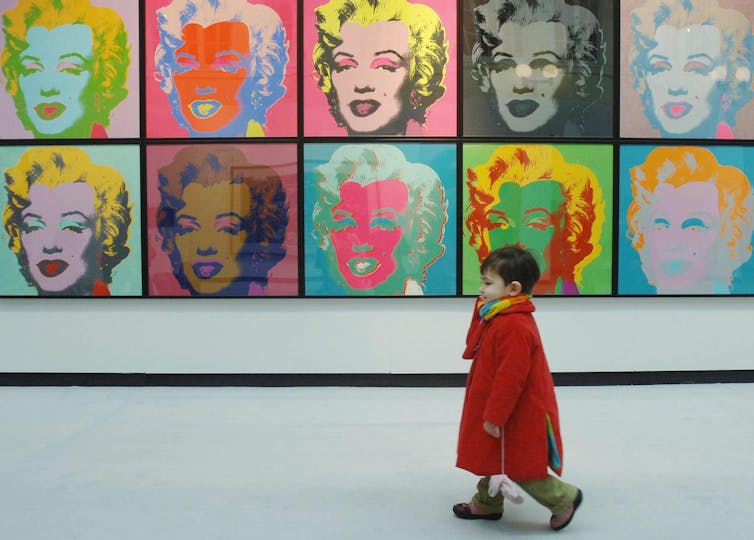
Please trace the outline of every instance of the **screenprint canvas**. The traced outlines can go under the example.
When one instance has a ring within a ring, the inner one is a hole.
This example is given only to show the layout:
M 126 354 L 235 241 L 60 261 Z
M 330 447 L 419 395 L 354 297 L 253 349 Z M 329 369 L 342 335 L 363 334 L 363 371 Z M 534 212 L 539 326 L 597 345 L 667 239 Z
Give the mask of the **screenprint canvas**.
M 145 0 L 145 10 L 147 135 L 154 138 L 169 137 L 292 137 L 297 135 L 297 2 L 284 0 Z
M 554 145 L 532 144 L 491 144 L 465 144 L 463 150 L 463 295 L 478 295 L 480 262 L 494 249 L 508 245 L 519 245 L 533 252 L 540 266 L 541 277 L 534 290 L 534 295 L 565 295 L 612 294 L 612 215 L 613 151 L 611 145 L 565 144 Z
M 1 0 L 0 5 L 2 16 L 2 33 L 0 37 L 2 72 L 2 89 L 0 95 L 1 139 L 135 138 L 139 136 L 139 3 L 119 0 Z
M 613 2 L 590 0 L 463 0 L 460 4 L 463 10 L 463 133 L 467 136 L 608 137 L 613 135 L 613 83 L 614 77 Z
M 455 2 L 439 0 L 303 0 L 304 45 L 303 49 L 304 135 L 309 136 L 454 136 L 457 132 L 457 46 L 457 11 Z
M 0 296 L 138 296 L 142 294 L 140 199 L 140 170 L 139 149 L 138 145 L 108 145 L 104 146 L 0 146 L 0 169 L 4 175 L 2 243 L 0 247 Z
M 147 199 L 149 294 L 154 296 L 296 296 L 298 292 L 298 230 L 297 153 L 295 144 L 238 144 L 168 145 L 147 146 Z
M 456 148 L 454 144 L 323 144 L 305 144 L 304 180 L 305 294 L 309 296 L 358 296 L 456 295 L 456 191 L 455 186 Z
M 754 148 L 735 146 L 666 146 L 628 145 L 621 147 L 618 294 L 651 295 L 699 295 L 754 294 L 754 265 L 751 260 L 754 223 L 754 198 L 751 181 L 754 176 Z
M 754 79 L 752 75 L 754 48 L 751 25 L 754 20 L 754 3 L 749 0 L 621 0 L 621 136 L 634 138 L 749 139 L 754 138 Z

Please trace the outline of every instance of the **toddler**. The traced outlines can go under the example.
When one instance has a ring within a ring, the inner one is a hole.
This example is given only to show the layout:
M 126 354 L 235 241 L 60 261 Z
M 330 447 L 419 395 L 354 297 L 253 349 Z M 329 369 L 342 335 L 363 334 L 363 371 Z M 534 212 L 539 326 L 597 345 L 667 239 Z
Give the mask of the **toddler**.
M 490 476 L 505 474 L 540 504 L 551 510 L 550 527 L 559 531 L 570 523 L 582 500 L 581 490 L 548 473 L 548 467 L 559 476 L 562 470 L 563 455 L 554 385 L 533 313 L 535 309 L 530 296 L 540 274 L 536 260 L 529 251 L 513 246 L 493 250 L 481 265 L 481 288 L 468 334 L 463 358 L 473 360 L 468 376 L 459 434 L 457 466 L 482 477 L 477 484 L 477 492 L 469 502 L 454 505 L 453 512 L 461 519 L 500 520 L 503 512 L 503 494 L 489 494 Z M 504 470 L 501 464 L 504 449 Z

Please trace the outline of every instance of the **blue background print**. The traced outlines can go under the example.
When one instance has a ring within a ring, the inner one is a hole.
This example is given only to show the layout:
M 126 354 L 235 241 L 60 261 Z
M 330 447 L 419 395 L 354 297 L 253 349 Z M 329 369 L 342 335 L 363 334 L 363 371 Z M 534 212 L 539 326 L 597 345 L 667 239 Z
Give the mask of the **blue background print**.
M 451 144 L 416 143 L 392 144 L 401 151 L 408 162 L 425 164 L 433 169 L 441 179 L 448 204 L 444 235 L 442 243 L 446 247 L 443 255 L 428 268 L 426 281 L 423 288 L 425 295 L 451 296 L 456 294 L 456 247 L 457 229 L 456 146 Z M 321 144 L 313 143 L 304 145 L 304 183 L 303 220 L 305 264 L 305 296 L 338 296 L 349 295 L 349 290 L 338 285 L 329 274 L 327 259 L 312 234 L 313 229 L 312 214 L 314 199 L 315 167 L 328 162 L 334 151 L 342 145 L 333 143 Z
M 620 151 L 619 204 L 619 217 L 617 225 L 618 247 L 618 295 L 657 295 L 655 287 L 649 284 L 643 271 L 638 253 L 632 246 L 628 235 L 627 210 L 632 199 L 630 169 L 643 163 L 651 151 L 658 147 L 654 145 L 622 145 Z M 750 180 L 754 178 L 754 148 L 735 146 L 703 146 L 713 153 L 720 164 L 739 168 Z M 754 260 L 751 259 L 734 272 L 730 294 L 754 294 Z

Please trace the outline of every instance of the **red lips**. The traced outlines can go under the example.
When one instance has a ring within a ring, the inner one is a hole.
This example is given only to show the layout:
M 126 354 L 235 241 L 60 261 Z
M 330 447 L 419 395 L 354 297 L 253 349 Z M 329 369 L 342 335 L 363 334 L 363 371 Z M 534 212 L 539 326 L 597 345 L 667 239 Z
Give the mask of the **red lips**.
M 65 261 L 57 259 L 58 260 L 45 260 L 38 263 L 37 266 L 41 273 L 46 277 L 55 277 L 61 274 L 66 270 L 69 265 Z

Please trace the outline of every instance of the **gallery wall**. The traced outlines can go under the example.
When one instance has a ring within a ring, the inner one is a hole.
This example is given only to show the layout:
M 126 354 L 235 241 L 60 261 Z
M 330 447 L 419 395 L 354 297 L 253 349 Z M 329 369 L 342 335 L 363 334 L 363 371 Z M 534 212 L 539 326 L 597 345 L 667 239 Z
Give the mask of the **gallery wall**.
M 3 14 L 0 167 L 6 174 L 0 269 L 0 373 L 459 373 L 468 367 L 459 357 L 476 292 L 480 259 L 500 244 L 519 243 L 534 251 L 544 272 L 534 298 L 553 372 L 750 370 L 747 318 L 753 303 L 754 127 L 754 4 L 744 0 L 647 0 L 542 2 L 542 13 L 555 9 L 557 24 L 523 13 L 497 25 L 510 10 L 504 0 L 384 0 L 387 11 L 339 26 L 349 5 L 339 0 L 221 0 L 216 9 L 196 0 L 64 0 L 58 12 L 48 0 L 0 0 Z M 86 205 L 66 190 L 78 182 L 88 190 Z M 29 6 L 43 6 L 39 20 L 21 13 Z
M 222 299 L 199 303 L 181 299 L 97 301 L 85 300 L 48 302 L 45 308 L 21 299 L 4 299 L 0 304 L 0 345 L 0 373 L 286 374 L 413 374 L 462 373 L 468 370 L 468 362 L 460 358 L 473 302 L 472 298 L 381 299 L 281 299 L 253 302 Z M 751 297 L 733 297 L 718 301 L 701 298 L 592 298 L 587 299 L 551 298 L 536 299 L 537 317 L 551 367 L 555 373 L 635 373 L 640 372 L 750 370 L 754 344 L 750 329 Z

